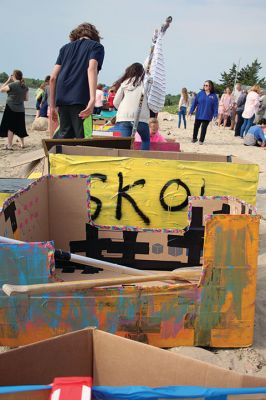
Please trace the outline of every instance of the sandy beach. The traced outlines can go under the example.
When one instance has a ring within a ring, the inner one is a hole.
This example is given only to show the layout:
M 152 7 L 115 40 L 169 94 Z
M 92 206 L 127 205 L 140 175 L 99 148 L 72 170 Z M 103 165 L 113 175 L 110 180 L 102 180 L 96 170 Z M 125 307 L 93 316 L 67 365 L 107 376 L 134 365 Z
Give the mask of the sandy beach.
M 189 348 L 182 347 L 171 349 L 171 351 L 176 351 L 189 356 L 203 360 L 240 373 L 254 374 L 266 377 L 266 292 L 265 288 L 266 282 L 266 169 L 266 151 L 261 148 L 244 146 L 242 139 L 234 136 L 234 132 L 227 128 L 219 128 L 211 124 L 208 129 L 204 145 L 191 143 L 192 133 L 194 120 L 188 120 L 188 126 L 186 130 L 177 128 L 177 116 L 166 113 L 159 113 L 160 132 L 168 138 L 174 139 L 180 143 L 182 151 L 188 152 L 205 153 L 228 155 L 232 155 L 256 164 L 260 165 L 260 174 L 259 178 L 257 204 L 258 210 L 261 215 L 259 263 L 258 274 L 255 331 L 255 337 L 253 346 L 246 349 L 228 349 L 224 350 L 214 349 L 210 351 L 206 349 L 187 347 Z M 6 139 L 0 139 L 0 163 L 1 177 L 23 177 L 23 171 L 20 167 L 12 168 L 19 156 L 33 150 L 37 150 L 41 148 L 41 139 L 46 138 L 50 138 L 48 132 L 35 131 L 28 127 L 28 131 L 29 137 L 25 139 L 25 148 L 21 150 L 15 138 L 14 145 L 14 151 L 5 150 Z

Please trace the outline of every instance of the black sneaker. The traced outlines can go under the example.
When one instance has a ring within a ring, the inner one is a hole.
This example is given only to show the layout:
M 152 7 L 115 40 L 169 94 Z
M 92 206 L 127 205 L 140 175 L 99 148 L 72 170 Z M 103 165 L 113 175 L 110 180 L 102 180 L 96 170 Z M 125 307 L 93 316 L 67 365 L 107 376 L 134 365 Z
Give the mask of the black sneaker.
M 192 143 L 196 143 L 198 140 L 199 139 L 194 139 L 194 137 L 191 141 Z

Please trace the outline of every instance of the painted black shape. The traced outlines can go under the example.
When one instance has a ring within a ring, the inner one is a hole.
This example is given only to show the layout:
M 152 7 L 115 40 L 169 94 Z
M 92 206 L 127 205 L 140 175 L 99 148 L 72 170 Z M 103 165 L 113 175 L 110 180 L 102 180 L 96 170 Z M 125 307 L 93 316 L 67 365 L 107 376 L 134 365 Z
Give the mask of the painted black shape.
M 202 225 L 203 217 L 203 207 L 192 207 L 192 212 L 191 223 L 189 229 L 185 232 L 183 236 L 179 236 L 168 234 L 168 247 L 176 247 L 180 248 L 187 249 L 188 254 L 188 258 L 187 265 L 191 266 L 200 265 L 200 260 L 201 254 L 203 250 L 204 238 L 204 226 Z
M 117 220 L 121 220 L 122 216 L 122 199 L 123 197 L 128 200 L 138 215 L 139 215 L 146 225 L 150 225 L 150 219 L 141 211 L 136 202 L 127 192 L 132 188 L 139 185 L 144 186 L 146 182 L 145 179 L 140 179 L 136 181 L 131 185 L 127 185 L 123 187 L 123 175 L 120 171 L 118 174 L 119 181 L 118 192 L 117 201 L 116 214 L 116 218 Z
M 16 212 L 16 206 L 14 202 L 12 202 L 6 207 L 4 211 L 5 220 L 6 222 L 9 218 L 11 223 L 12 232 L 15 233 L 17 229 L 17 224 L 16 215 L 15 210 Z
M 201 187 L 201 189 L 200 196 L 204 196 L 205 192 L 205 179 L 203 178 L 202 177 L 203 183 Z
M 241 204 L 241 214 L 245 214 L 246 208 L 247 207 L 243 204 Z
M 98 217 L 100 213 L 102 208 L 102 204 L 101 200 L 96 197 L 91 195 L 90 198 L 90 200 L 95 202 L 96 204 L 96 209 L 94 213 L 94 214 L 91 215 L 91 219 L 94 220 L 96 220 Z M 90 175 L 91 178 L 102 180 L 100 181 L 105 182 L 107 181 L 107 175 L 99 173 L 95 173 Z
M 56 154 L 62 154 L 62 145 L 56 145 Z
M 179 179 L 171 179 L 173 180 L 169 180 L 163 187 L 160 193 L 159 199 L 160 203 L 164 210 L 169 211 L 179 211 L 185 208 L 188 204 L 188 196 L 191 196 L 191 193 L 187 185 Z M 171 206 L 167 205 L 164 199 L 164 197 L 165 191 L 173 184 L 177 184 L 177 191 L 180 185 L 182 187 L 185 189 L 187 196 L 185 200 L 179 205 L 175 206 Z
M 149 242 L 136 242 L 137 238 L 138 232 L 133 232 L 127 231 L 123 232 L 123 241 L 116 241 L 106 238 L 99 238 L 98 232 L 98 228 L 92 226 L 87 224 L 86 254 L 91 257 L 123 265 L 134 268 L 146 270 L 171 270 L 186 266 L 195 265 L 195 263 L 188 264 L 177 261 L 151 260 L 143 260 L 136 258 L 136 254 L 149 254 Z M 78 252 L 85 251 L 84 242 L 75 242 L 77 247 L 75 248 Z M 120 258 L 108 256 L 108 253 L 122 253 L 122 257 Z M 102 253 L 103 249 L 107 253 L 104 257 Z
M 214 215 L 219 214 L 230 214 L 230 205 L 225 203 L 222 204 L 222 209 L 220 210 L 213 211 L 213 213 Z

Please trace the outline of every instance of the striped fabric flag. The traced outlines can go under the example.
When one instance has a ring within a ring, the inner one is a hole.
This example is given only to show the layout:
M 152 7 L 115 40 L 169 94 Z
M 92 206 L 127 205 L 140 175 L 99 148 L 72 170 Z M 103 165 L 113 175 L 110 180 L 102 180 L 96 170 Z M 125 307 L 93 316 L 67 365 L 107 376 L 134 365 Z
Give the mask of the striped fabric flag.
M 91 400 L 92 377 L 60 377 L 54 379 L 50 400 Z
M 150 76 L 154 79 L 148 91 L 148 105 L 151 110 L 155 113 L 157 113 L 161 111 L 163 107 L 165 102 L 166 90 L 166 76 L 162 45 L 162 39 L 164 34 L 160 31 L 155 45 L 153 57 L 150 70 Z

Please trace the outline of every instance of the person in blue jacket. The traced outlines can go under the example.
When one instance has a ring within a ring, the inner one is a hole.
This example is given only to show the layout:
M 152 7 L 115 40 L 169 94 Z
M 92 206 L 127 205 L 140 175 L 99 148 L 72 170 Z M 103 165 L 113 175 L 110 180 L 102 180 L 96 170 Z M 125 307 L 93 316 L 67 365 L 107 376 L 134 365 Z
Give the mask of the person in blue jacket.
M 194 143 L 198 141 L 198 132 L 201 125 L 201 131 L 199 143 L 202 145 L 205 139 L 206 134 L 209 123 L 212 119 L 217 117 L 218 113 L 218 99 L 216 94 L 214 90 L 214 85 L 211 80 L 207 80 L 204 84 L 203 88 L 196 96 L 192 104 L 189 115 L 192 115 L 196 108 L 196 113 L 193 133 L 193 137 L 192 142 Z

